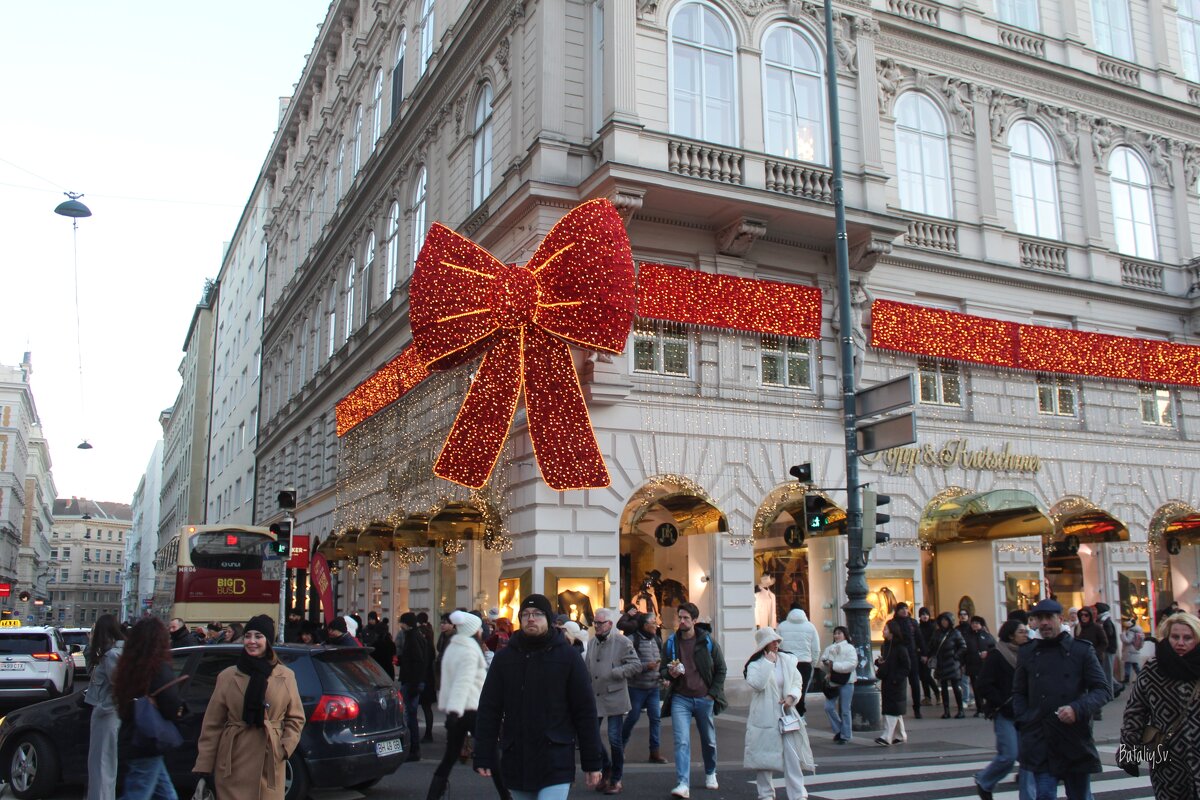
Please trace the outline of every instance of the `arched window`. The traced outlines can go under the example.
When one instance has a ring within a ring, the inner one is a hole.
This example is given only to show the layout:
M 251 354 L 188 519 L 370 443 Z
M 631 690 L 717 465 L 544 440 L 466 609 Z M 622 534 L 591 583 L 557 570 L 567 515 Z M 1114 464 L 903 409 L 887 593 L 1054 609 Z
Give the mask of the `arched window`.
M 712 7 L 696 1 L 678 7 L 670 23 L 671 48 L 670 57 L 671 130 L 677 134 L 718 144 L 733 145 L 737 143 L 735 90 L 736 78 L 733 34 L 725 19 Z
M 360 103 L 356 108 L 354 120 L 352 149 L 352 176 L 356 176 L 361 168 L 362 158 L 363 108 Z
M 414 263 L 424 243 L 426 233 L 426 221 L 427 177 L 426 167 L 422 166 L 418 173 L 414 189 L 411 216 L 413 224 L 413 241 L 412 254 Z
M 896 140 L 900 202 L 902 208 L 919 213 L 946 218 L 951 218 L 951 196 L 949 176 L 948 136 L 945 118 L 936 105 L 924 94 L 909 92 L 901 96 L 896 104 Z
M 335 169 L 335 204 L 343 197 L 345 156 L 345 141 L 343 137 L 338 141 Z
M 1049 239 L 1060 239 L 1060 224 L 1054 151 L 1049 138 L 1039 126 L 1025 119 L 1013 124 L 1008 136 L 1010 176 L 1014 217 L 1017 232 Z
M 400 107 L 404 98 L 404 73 L 407 39 L 407 28 L 401 28 L 399 33 L 394 64 L 392 71 L 391 104 L 391 120 L 395 121 L 399 114 Z
M 1154 224 L 1154 212 L 1149 171 L 1139 155 L 1131 147 L 1116 147 L 1109 156 L 1108 165 L 1117 248 L 1119 252 L 1140 258 L 1157 260 L 1157 248 Z
M 1193 82 L 1200 82 L 1200 0 L 1178 0 L 1178 24 L 1184 77 Z
M 824 96 L 821 59 L 817 49 L 808 36 L 793 26 L 778 26 L 767 34 L 763 50 L 763 73 L 766 144 L 767 152 L 787 158 L 816 163 L 826 163 Z
M 327 352 L 327 358 L 331 357 L 336 350 L 337 328 L 337 315 L 336 288 L 331 286 L 327 302 L 328 308 L 328 320 L 327 341 L 328 345 Z
M 345 306 L 344 340 L 348 341 L 354 329 L 355 309 L 356 263 L 352 256 L 346 270 L 345 295 Z
M 473 187 L 473 207 L 478 207 L 491 192 L 491 185 L 493 150 L 492 111 L 493 91 L 490 84 L 484 84 L 477 101 L 474 120 Z
M 377 69 L 373 83 L 372 96 L 371 121 L 372 125 L 371 134 L 371 150 L 372 152 L 381 134 L 382 126 L 382 111 L 383 73 L 381 69 Z
M 1092 0 L 1093 30 L 1096 48 L 1103 53 L 1125 60 L 1134 61 L 1134 56 L 1128 0 Z
M 386 240 L 385 244 L 386 250 L 385 283 L 386 292 L 389 296 L 397 282 L 397 270 L 398 262 L 400 206 L 398 202 L 393 201 L 388 212 Z
M 423 0 L 421 13 L 420 34 L 420 50 L 419 73 L 424 75 L 433 52 L 435 20 L 434 7 L 435 0 Z
M 364 251 L 364 259 L 360 282 L 362 298 L 362 322 L 365 324 L 372 307 L 371 292 L 371 283 L 376 252 L 376 233 L 372 230 L 368 235 Z

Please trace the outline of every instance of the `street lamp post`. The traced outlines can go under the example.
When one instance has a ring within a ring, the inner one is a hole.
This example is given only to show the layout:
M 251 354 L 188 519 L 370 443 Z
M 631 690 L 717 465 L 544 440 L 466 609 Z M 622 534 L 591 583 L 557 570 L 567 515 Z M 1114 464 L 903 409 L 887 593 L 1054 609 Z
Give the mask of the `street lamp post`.
M 831 138 L 832 186 L 836 228 L 835 249 L 838 293 L 838 307 L 847 497 L 847 537 L 848 549 L 845 614 L 849 631 L 858 655 L 857 679 L 853 702 L 854 727 L 861 730 L 877 729 L 880 723 L 880 698 L 873 673 L 869 621 L 871 605 L 867 602 L 866 561 L 863 546 L 862 516 L 858 469 L 856 400 L 853 367 L 854 348 L 851 310 L 849 258 L 843 186 L 836 53 L 834 35 L 832 0 L 824 0 L 826 46 L 826 76 Z

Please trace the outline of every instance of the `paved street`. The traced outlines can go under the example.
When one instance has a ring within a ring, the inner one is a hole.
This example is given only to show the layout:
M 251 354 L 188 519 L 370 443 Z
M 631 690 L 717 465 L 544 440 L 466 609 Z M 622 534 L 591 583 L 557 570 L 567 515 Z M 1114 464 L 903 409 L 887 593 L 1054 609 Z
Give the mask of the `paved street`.
M 994 752 L 991 725 L 983 719 L 940 720 L 940 708 L 920 721 L 906 717 L 909 743 L 884 748 L 872 742 L 877 732 L 856 732 L 854 741 L 844 746 L 835 745 L 818 696 L 809 698 L 810 732 L 818 774 L 805 776 L 811 800 L 856 800 L 869 798 L 898 797 L 902 800 L 968 800 L 976 797 L 971 776 L 989 760 Z M 700 750 L 693 734 L 692 771 L 692 800 L 755 797 L 754 774 L 741 768 L 746 708 L 731 708 L 717 720 L 719 791 L 704 791 Z M 439 714 L 433 745 L 424 745 L 422 761 L 408 764 L 365 794 L 351 791 L 326 791 L 315 794 L 317 800 L 391 799 L 423 800 L 435 765 L 443 752 L 444 732 Z M 1093 794 L 1102 800 L 1132 800 L 1152 797 L 1148 777 L 1132 778 L 1114 765 L 1115 747 L 1125 695 L 1107 707 L 1105 718 L 1096 725 L 1097 740 L 1106 764 L 1104 773 L 1093 778 Z M 627 757 L 624 797 L 667 800 L 675 783 L 673 766 L 648 764 L 647 724 L 644 717 L 634 732 Z M 486 800 L 494 795 L 491 782 L 473 774 L 468 765 L 456 764 L 448 795 L 451 800 Z M 995 800 L 1017 800 L 1016 784 L 1012 778 L 999 786 Z M 670 758 L 671 726 L 668 720 L 662 722 L 663 754 Z M 60 792 L 58 798 L 77 800 L 83 791 Z M 785 798 L 781 777 L 776 781 L 778 798 Z M 579 783 L 572 794 L 576 797 L 588 796 Z

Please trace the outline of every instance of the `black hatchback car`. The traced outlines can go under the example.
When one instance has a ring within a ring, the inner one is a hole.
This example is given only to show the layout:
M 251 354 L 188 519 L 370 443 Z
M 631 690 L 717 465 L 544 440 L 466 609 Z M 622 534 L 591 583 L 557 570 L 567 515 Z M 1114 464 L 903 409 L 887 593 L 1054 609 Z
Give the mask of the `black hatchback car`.
M 300 744 L 288 762 L 286 800 L 303 800 L 313 788 L 368 788 L 401 767 L 408 745 L 401 691 L 363 648 L 283 645 L 274 648 L 281 661 L 294 671 L 307 719 Z M 10 713 L 0 721 L 0 779 L 9 782 L 17 799 L 48 798 L 60 784 L 86 784 L 91 706 L 84 703 L 82 691 L 72 695 L 32 705 Z M 204 713 L 221 671 L 235 664 L 242 649 L 239 644 L 187 647 L 172 651 L 175 673 L 191 676 L 181 687 L 187 710 L 178 724 L 185 743 L 179 750 L 166 756 L 167 767 L 182 797 L 190 795 L 196 781 L 191 772 Z

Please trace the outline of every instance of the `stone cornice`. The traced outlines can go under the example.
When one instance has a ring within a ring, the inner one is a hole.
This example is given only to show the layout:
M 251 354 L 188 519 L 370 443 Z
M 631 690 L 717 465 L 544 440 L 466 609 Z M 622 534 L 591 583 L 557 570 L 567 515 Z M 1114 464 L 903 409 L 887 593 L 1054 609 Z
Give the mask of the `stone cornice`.
M 1199 141 L 1200 131 L 1195 108 L 1139 90 L 1108 88 L 1101 79 L 1047 63 L 1039 69 L 1024 67 L 1030 59 L 988 43 L 954 37 L 941 30 L 937 39 L 925 32 L 899 25 L 885 17 L 875 45 L 880 56 L 890 55 L 910 63 L 916 60 L 951 68 L 994 86 L 998 84 L 1004 88 L 1022 88 L 1049 98 L 1054 98 L 1078 110 L 1085 110 L 1109 117 L 1116 115 Z M 1134 97 L 1146 101 L 1140 105 L 1129 101 Z

